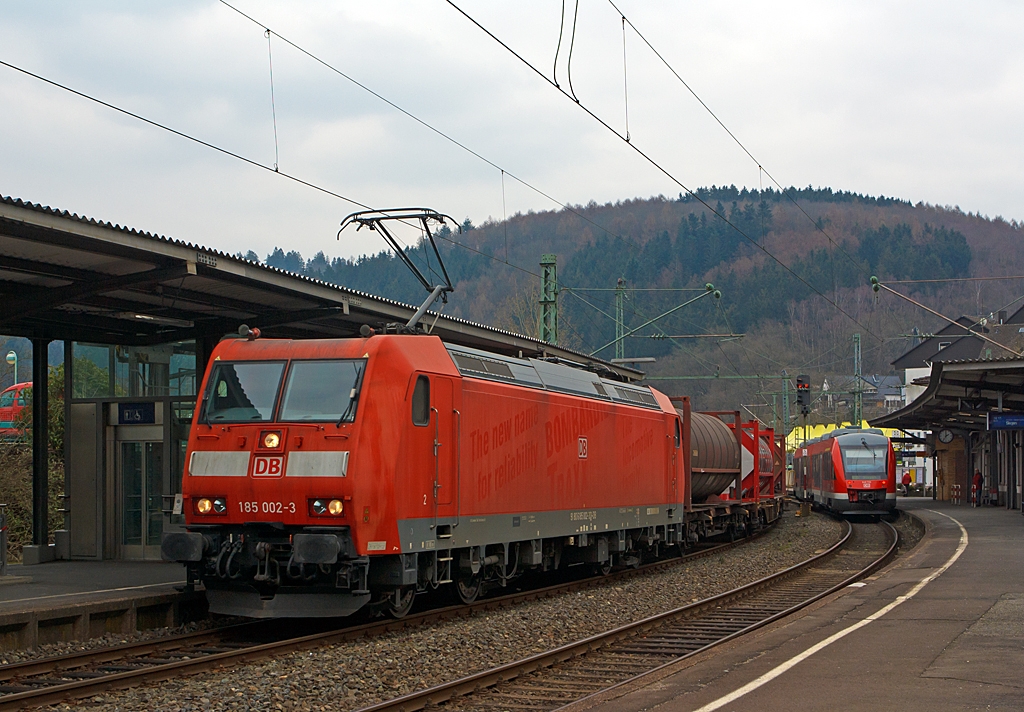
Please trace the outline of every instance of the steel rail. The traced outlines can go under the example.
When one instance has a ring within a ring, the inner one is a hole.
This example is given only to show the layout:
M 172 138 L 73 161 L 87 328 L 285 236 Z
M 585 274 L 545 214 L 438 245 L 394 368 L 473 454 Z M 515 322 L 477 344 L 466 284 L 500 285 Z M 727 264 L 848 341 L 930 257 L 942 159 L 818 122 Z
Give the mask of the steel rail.
M 275 621 L 255 621 L 222 628 L 62 655 L 0 666 L 0 687 L 22 687 L 43 682 L 41 688 L 0 694 L 0 712 L 56 703 L 69 699 L 86 697 L 111 690 L 127 688 L 305 649 L 360 639 L 449 619 L 469 616 L 477 612 L 498 609 L 523 602 L 593 587 L 604 583 L 655 571 L 723 552 L 754 540 L 769 530 L 769 526 L 746 538 L 612 573 L 481 600 L 472 604 L 441 607 L 393 620 L 377 621 L 270 642 L 247 644 L 234 650 L 217 650 L 227 639 L 250 630 L 258 632 Z M 214 643 L 212 651 L 186 659 L 148 665 L 142 656 L 184 650 L 205 642 Z M 83 671 L 88 667 L 112 662 L 122 660 L 143 667 L 100 674 Z M 84 678 L 75 680 L 59 679 L 65 672 L 75 670 Z M 31 678 L 53 673 L 54 677 L 33 681 Z
M 844 520 L 847 529 L 841 540 L 825 551 L 784 570 L 710 598 L 650 617 L 541 653 L 430 688 L 362 708 L 358 712 L 411 712 L 483 691 L 494 686 L 611 646 L 616 643 L 637 638 L 677 620 L 694 618 L 702 612 L 720 609 L 724 604 L 755 595 L 832 558 L 849 542 L 854 528 Z M 792 613 L 866 576 L 889 560 L 895 552 L 899 540 L 897 531 L 886 522 L 892 541 L 885 553 L 854 573 L 782 610 L 760 616 L 739 630 L 718 636 L 684 655 L 670 655 L 671 659 L 657 664 L 600 689 L 563 702 L 571 704 L 607 691 L 761 627 Z M 544 698 L 521 696 L 517 699 L 523 702 L 543 701 Z M 562 703 L 548 709 L 562 708 Z M 513 704 L 508 707 L 526 706 Z

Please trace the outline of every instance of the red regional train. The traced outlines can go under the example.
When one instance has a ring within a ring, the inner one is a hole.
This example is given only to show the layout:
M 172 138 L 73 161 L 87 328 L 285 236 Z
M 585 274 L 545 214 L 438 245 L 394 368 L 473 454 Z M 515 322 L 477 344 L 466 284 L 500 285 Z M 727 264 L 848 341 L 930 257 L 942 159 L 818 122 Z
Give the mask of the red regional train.
M 28 399 L 32 386 L 32 382 L 23 382 L 11 386 L 0 392 L 0 440 L 16 440 L 24 437 L 24 431 L 23 414 L 29 404 Z
M 896 506 L 896 471 L 894 450 L 889 439 L 881 430 L 844 428 L 827 433 L 821 437 L 804 443 L 794 452 L 793 462 L 795 482 L 795 496 L 800 499 L 813 502 L 834 512 L 846 514 L 878 514 L 892 512 Z
M 678 399 L 679 409 L 662 393 L 564 362 L 504 356 L 443 342 L 437 336 L 377 334 L 365 326 L 362 338 L 299 341 L 249 338 L 225 338 L 211 354 L 189 439 L 182 489 L 186 531 L 163 534 L 162 557 L 186 564 L 189 584 L 204 583 L 211 612 L 256 617 L 345 616 L 367 607 L 398 617 L 408 612 L 417 593 L 448 586 L 464 603 L 531 570 L 552 570 L 580 563 L 606 573 L 614 566 L 634 566 L 663 547 L 687 547 L 706 537 L 744 534 L 777 518 L 781 514 L 784 458 L 743 458 L 742 423 L 693 412 L 686 398 Z M 747 461 L 774 468 L 767 474 L 744 466 Z M 779 442 L 768 430 L 754 441 Z M 732 485 L 733 500 L 718 497 Z

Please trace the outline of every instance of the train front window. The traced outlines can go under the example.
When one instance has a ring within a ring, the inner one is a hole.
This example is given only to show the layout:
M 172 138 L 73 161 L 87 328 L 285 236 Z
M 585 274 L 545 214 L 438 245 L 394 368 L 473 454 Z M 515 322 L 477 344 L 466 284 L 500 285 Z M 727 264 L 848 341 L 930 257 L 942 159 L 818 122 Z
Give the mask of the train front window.
M 259 362 L 217 363 L 211 375 L 199 422 L 230 422 L 235 423 L 268 421 L 272 419 L 275 401 L 285 366 L 284 362 Z
M 845 475 L 848 480 L 874 480 L 887 479 L 888 447 L 887 443 L 873 444 L 863 442 L 844 445 L 843 452 Z
M 293 361 L 286 381 L 279 420 L 283 422 L 354 422 L 363 373 L 367 363 L 363 360 L 331 360 L 327 361 Z

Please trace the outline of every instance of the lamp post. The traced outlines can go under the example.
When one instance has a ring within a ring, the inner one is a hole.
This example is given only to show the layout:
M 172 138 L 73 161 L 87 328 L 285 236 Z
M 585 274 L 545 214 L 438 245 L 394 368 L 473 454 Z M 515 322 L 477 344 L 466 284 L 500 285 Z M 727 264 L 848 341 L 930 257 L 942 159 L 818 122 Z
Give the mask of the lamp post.
M 18 384 L 18 357 L 16 351 L 10 350 L 6 356 L 7 363 L 12 364 L 14 369 L 14 384 Z

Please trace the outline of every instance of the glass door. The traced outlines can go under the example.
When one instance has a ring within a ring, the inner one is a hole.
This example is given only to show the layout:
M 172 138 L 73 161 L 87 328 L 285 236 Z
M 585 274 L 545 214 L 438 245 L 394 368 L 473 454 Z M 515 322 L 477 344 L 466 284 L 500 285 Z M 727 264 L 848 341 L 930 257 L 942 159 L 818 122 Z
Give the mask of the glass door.
M 121 557 L 127 559 L 160 559 L 160 539 L 163 528 L 164 516 L 162 503 L 164 463 L 164 443 L 157 441 L 130 441 L 120 443 L 121 535 Z

